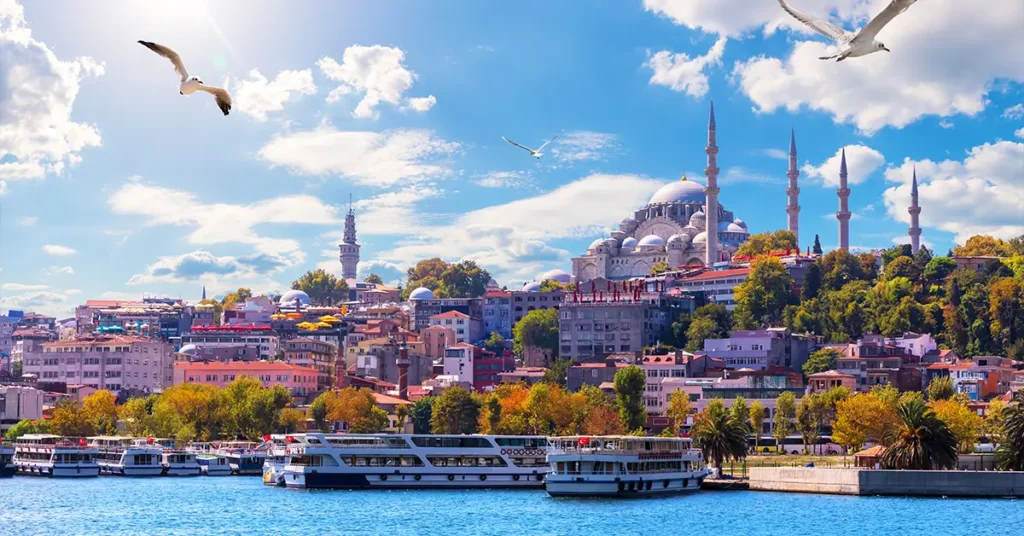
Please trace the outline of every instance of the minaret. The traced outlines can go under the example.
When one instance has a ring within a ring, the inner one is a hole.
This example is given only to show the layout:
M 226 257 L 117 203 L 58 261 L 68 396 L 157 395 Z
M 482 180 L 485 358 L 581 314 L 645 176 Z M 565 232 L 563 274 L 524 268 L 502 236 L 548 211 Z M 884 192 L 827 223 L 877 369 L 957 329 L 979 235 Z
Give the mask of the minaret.
M 920 236 L 922 232 L 919 222 L 919 216 L 921 209 L 919 205 L 918 186 L 916 175 L 916 165 L 913 171 L 913 175 L 911 197 L 911 204 L 908 211 L 911 217 L 911 225 L 909 229 L 909 234 L 911 241 L 912 253 L 915 254 L 918 252 L 920 245 Z
M 797 182 L 799 175 L 799 171 L 797 168 L 797 152 L 795 140 L 795 130 L 791 130 L 791 137 L 789 153 L 789 168 L 787 172 L 787 176 L 789 180 L 789 184 L 786 190 L 788 198 L 788 203 L 786 209 L 788 217 L 788 222 L 787 229 L 792 232 L 796 238 L 797 248 L 799 251 L 799 217 L 800 207 L 798 203 L 798 198 L 800 191 Z
M 396 364 L 399 370 L 399 397 L 403 400 L 408 400 L 408 370 L 411 364 L 408 355 L 408 351 L 406 342 L 403 336 L 403 340 L 399 348 L 399 352 Z
M 205 285 L 204 285 L 202 289 L 202 296 L 201 300 L 205 301 L 207 299 L 207 295 Z
M 837 192 L 839 199 L 839 210 L 836 217 L 839 221 L 839 249 L 845 250 L 849 250 L 849 221 L 851 217 L 848 202 L 850 191 L 847 180 L 848 179 L 847 166 L 845 154 L 845 147 L 842 150 L 840 173 L 840 185 Z
M 718 151 L 716 133 L 716 126 L 713 102 L 712 100 L 708 128 L 708 144 L 706 148 L 707 158 L 707 165 L 705 172 L 707 179 L 707 185 L 704 191 L 706 195 L 706 206 L 705 210 L 706 220 L 705 230 L 706 234 L 706 263 L 709 268 L 719 260 L 718 249 L 718 195 L 720 191 L 717 185 L 717 181 L 719 170 L 717 166 L 717 155 Z
M 350 201 L 349 210 L 345 218 L 345 225 L 343 239 L 343 243 L 339 245 L 339 258 L 342 265 L 342 277 L 345 279 L 354 279 L 357 275 L 357 267 L 359 260 L 359 252 L 360 246 L 357 244 L 354 211 L 352 207 L 351 194 L 350 195 Z

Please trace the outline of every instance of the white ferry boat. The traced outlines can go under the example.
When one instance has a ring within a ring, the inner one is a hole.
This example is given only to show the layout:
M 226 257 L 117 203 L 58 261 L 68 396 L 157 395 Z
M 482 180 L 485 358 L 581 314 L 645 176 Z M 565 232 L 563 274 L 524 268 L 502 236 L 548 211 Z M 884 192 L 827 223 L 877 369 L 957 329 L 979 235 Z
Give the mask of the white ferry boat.
M 228 442 L 222 442 L 214 453 L 227 459 L 233 474 L 238 475 L 262 475 L 265 461 L 268 455 L 265 447 L 260 444 L 244 441 L 232 441 Z
M 274 486 L 285 486 L 284 473 L 284 468 L 289 459 L 286 435 L 273 435 L 271 436 L 265 436 L 267 451 L 267 457 L 264 463 L 263 474 L 263 480 L 264 484 Z
M 288 459 L 284 469 L 284 485 L 291 488 L 378 489 L 449 488 L 542 488 L 547 467 L 545 459 L 548 448 L 547 438 L 534 436 L 337 434 L 308 433 L 286 436 Z
M 175 439 L 169 438 L 156 438 L 154 443 L 162 447 L 163 451 L 161 458 L 162 474 L 165 476 L 199 476 L 202 472 L 195 453 L 189 450 L 183 448 L 179 448 Z
M 565 437 L 551 438 L 551 447 L 548 457 L 551 472 L 546 476 L 546 490 L 552 496 L 593 496 L 628 497 L 693 492 L 698 491 L 709 472 L 699 451 L 689 450 L 689 439 L 653 437 L 615 436 L 611 437 Z
M 150 440 L 119 436 L 98 436 L 88 438 L 89 445 L 98 451 L 97 461 L 101 475 L 128 476 L 160 476 L 164 470 L 161 464 L 163 449 Z
M 47 434 L 27 434 L 17 439 L 15 443 L 13 461 L 18 472 L 29 475 L 56 477 L 96 477 L 99 473 L 97 459 L 98 451 L 93 447 L 89 447 L 85 439 L 73 439 Z
M 12 477 L 16 471 L 13 461 L 14 449 L 12 445 L 0 442 L 0 478 Z
M 227 458 L 216 454 L 196 454 L 196 460 L 200 467 L 201 474 L 205 476 L 231 476 L 233 472 Z

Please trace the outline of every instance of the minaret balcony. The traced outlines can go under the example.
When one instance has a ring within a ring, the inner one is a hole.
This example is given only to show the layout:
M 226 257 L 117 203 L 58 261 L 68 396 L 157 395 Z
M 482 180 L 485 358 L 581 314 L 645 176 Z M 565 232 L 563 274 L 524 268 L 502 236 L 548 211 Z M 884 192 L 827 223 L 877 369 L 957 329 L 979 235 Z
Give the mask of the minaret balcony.
M 851 189 L 847 188 L 841 188 L 837 189 L 837 194 L 841 197 L 847 197 L 851 194 Z

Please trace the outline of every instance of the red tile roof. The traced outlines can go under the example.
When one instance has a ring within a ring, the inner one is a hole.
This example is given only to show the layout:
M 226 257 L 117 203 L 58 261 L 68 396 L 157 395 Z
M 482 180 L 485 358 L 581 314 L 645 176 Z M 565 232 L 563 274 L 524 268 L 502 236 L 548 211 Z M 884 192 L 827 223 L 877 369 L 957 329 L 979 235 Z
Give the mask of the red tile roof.
M 824 379 L 831 378 L 855 378 L 855 376 L 834 370 L 830 370 L 821 372 L 809 375 L 808 377 L 809 379 L 816 378 L 820 378 Z
M 276 371 L 283 372 L 290 371 L 317 374 L 317 370 L 311 368 L 279 362 L 275 362 L 255 361 L 256 362 L 175 362 L 175 369 L 189 371 L 224 371 L 247 370 L 272 372 Z
M 492 290 L 485 292 L 484 297 L 502 297 L 506 298 L 511 297 L 511 294 L 512 293 L 498 290 Z
M 456 311 L 452 310 L 447 312 L 431 316 L 431 319 L 466 318 L 469 318 L 469 315 Z
M 745 276 L 749 275 L 750 269 L 748 268 L 742 268 L 740 269 L 734 269 L 715 271 L 708 271 L 696 276 L 686 278 L 681 280 L 681 283 L 685 283 L 695 281 L 707 280 L 740 276 L 740 275 Z
M 375 392 L 371 392 L 378 404 L 391 405 L 411 405 L 413 402 L 396 397 Z

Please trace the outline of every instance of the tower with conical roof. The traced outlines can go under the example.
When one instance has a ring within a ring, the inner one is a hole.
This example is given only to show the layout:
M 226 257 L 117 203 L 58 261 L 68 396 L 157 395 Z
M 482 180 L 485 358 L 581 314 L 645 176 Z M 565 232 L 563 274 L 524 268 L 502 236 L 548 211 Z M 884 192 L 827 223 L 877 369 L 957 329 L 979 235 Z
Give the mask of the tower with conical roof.
M 850 191 L 848 187 L 848 179 L 847 164 L 845 154 L 845 147 L 842 151 L 840 171 L 840 185 L 837 191 L 839 199 L 839 210 L 837 213 L 837 218 L 839 222 L 839 249 L 845 250 L 849 250 L 849 221 L 851 218 L 848 202 Z
M 707 266 L 711 267 L 719 260 L 718 247 L 718 195 L 720 191 L 717 185 L 719 169 L 717 165 L 717 157 L 718 149 L 717 145 L 716 126 L 713 101 L 711 103 L 708 127 L 708 143 L 706 148 L 707 158 L 707 166 L 705 170 L 707 185 L 704 190 L 706 197 L 706 206 L 705 210 L 706 220 L 705 230 L 706 234 L 706 256 L 705 261 Z
M 798 203 L 798 198 L 800 191 L 797 181 L 799 174 L 797 167 L 797 152 L 795 140 L 795 130 L 791 128 L 791 136 L 789 154 L 789 168 L 787 172 L 789 183 L 786 191 L 788 198 L 788 203 L 786 209 L 788 217 L 787 229 L 795 235 L 797 247 L 799 251 L 799 217 L 800 207 Z
M 339 246 L 339 258 L 342 265 L 342 277 L 345 279 L 354 279 L 357 275 L 357 267 L 359 260 L 359 251 L 360 247 L 357 242 L 356 237 L 355 217 L 350 193 L 349 209 L 345 219 L 345 225 L 343 237 L 343 241 Z
M 918 186 L 916 175 L 916 165 L 913 171 L 911 197 L 911 204 L 908 210 L 911 218 L 911 224 L 908 232 L 911 239 L 912 251 L 915 255 L 918 251 L 920 246 L 920 237 L 922 233 L 919 222 L 919 217 L 921 209 L 919 205 Z

